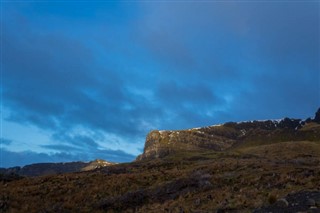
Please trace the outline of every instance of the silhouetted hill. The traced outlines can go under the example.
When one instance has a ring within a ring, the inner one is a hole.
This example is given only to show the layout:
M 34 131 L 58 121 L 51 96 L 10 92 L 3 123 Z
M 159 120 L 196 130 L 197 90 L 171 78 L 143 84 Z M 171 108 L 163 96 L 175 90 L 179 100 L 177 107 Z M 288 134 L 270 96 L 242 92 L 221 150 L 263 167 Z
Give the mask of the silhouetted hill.
M 112 163 L 102 160 L 97 159 L 97 160 L 89 162 L 80 162 L 58 163 L 39 163 L 23 166 L 25 167 L 15 167 L 4 169 L 6 168 L 0 168 L 0 174 L 6 175 L 7 176 L 13 174 L 15 174 L 21 176 L 29 176 L 27 177 L 46 175 L 60 174 L 67 173 L 84 171 L 88 171 L 92 170 L 106 166 L 114 165 L 114 163 Z

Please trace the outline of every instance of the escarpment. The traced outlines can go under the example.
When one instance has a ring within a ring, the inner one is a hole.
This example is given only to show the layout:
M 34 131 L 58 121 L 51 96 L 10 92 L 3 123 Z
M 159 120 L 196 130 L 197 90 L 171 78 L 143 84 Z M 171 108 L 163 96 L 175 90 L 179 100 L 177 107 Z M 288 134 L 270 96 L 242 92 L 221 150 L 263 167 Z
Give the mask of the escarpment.
M 144 151 L 142 155 L 138 156 L 137 160 L 151 159 L 156 158 L 162 157 L 174 152 L 181 151 L 205 150 L 209 149 L 217 151 L 222 151 L 227 149 L 231 147 L 235 144 L 242 133 L 232 128 L 225 126 L 219 125 L 207 127 L 183 130 L 171 131 L 161 131 L 155 130 L 150 132 L 147 136 L 145 144 Z
M 197 129 L 192 129 L 176 131 L 161 131 L 155 130 L 150 132 L 147 136 L 145 144 L 144 152 L 142 155 L 138 156 L 137 160 L 150 159 L 162 157 L 174 152 L 183 150 L 188 151 L 206 149 L 210 149 L 219 151 L 224 150 L 232 146 L 236 141 L 236 133 L 229 132 L 224 134 L 220 128 L 211 129 L 209 128 L 195 128 Z
M 160 158 L 173 153 L 180 151 L 210 150 L 217 151 L 222 151 L 239 147 L 248 146 L 260 145 L 280 142 L 295 141 L 313 141 L 320 140 L 320 125 L 318 120 L 319 118 L 320 110 L 318 110 L 314 119 L 310 119 L 304 120 L 287 118 L 276 120 L 236 122 L 229 122 L 224 124 L 205 127 L 182 130 L 171 131 L 169 130 L 165 131 L 153 130 L 147 136 L 143 153 L 137 157 L 137 161 L 148 159 Z

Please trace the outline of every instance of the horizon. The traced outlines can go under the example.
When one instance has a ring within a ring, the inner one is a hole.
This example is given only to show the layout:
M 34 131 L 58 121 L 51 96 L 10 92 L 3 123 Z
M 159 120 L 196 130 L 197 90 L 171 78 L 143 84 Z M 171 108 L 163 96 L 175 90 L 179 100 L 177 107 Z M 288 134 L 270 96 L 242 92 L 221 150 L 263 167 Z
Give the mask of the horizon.
M 97 158 L 95 159 L 85 160 L 67 161 L 54 161 L 56 162 L 51 161 L 41 162 L 37 162 L 29 164 L 16 165 L 14 166 L 0 167 L 1 168 L 5 168 L 20 167 L 22 168 L 29 165 L 37 164 L 56 163 L 63 163 L 61 164 L 70 163 L 78 163 L 76 162 L 88 163 L 99 160 L 103 160 L 109 162 L 118 164 L 117 163 L 119 162 L 113 162 L 102 159 Z M 289 117 L 284 117 L 280 119 L 276 119 L 258 120 L 251 120 L 239 121 L 236 123 L 241 123 L 257 121 L 259 122 L 270 121 L 276 121 L 278 122 L 282 120 Z M 221 123 L 222 124 L 215 124 L 208 126 L 199 127 L 191 128 L 192 129 L 196 129 L 209 127 L 216 126 L 220 126 L 226 123 Z M 160 132 L 163 131 L 176 131 L 189 130 L 187 129 L 173 129 L 175 130 L 169 129 L 171 130 L 155 130 Z M 291 119 L 300 119 L 303 121 L 304 121 L 310 118 L 314 120 L 315 116 L 310 116 L 312 117 L 304 118 L 288 118 Z M 317 111 L 320 111 L 320 107 L 319 107 Z M 234 121 L 228 121 L 227 123 L 232 122 Z M 156 131 L 154 130 L 150 130 L 150 132 L 152 131 Z M 131 162 L 135 160 L 134 158 L 133 160 L 129 162 Z M 143 153 L 142 151 L 139 155 Z M 125 163 L 127 162 L 123 162 L 121 163 Z M 146 136 L 147 138 L 147 135 Z
M 320 2 L 309 1 L 301 2 L 259 2 L 181 1 L 169 2 L 165 1 L 73 2 L 35 1 L 31 2 L 1 1 L 1 158 L 0 167 L 20 166 L 35 163 L 55 162 L 90 161 L 98 159 L 115 162 L 129 162 L 142 152 L 147 133 L 155 129 L 174 130 L 208 126 L 221 123 L 254 120 L 279 119 L 284 117 L 306 119 L 313 116 L 320 105 Z

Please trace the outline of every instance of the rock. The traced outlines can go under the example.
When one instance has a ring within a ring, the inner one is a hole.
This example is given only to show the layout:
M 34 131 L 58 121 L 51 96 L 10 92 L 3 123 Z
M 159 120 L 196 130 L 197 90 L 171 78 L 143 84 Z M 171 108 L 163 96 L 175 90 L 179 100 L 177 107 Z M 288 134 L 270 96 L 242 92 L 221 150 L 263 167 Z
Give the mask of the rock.
M 314 122 L 319 123 L 320 123 L 320 108 L 319 108 L 315 115 L 315 118 L 313 120 Z
M 301 128 L 301 119 L 295 119 L 285 118 L 279 122 L 278 127 L 281 128 L 292 129 Z
M 8 200 L 9 198 L 5 196 L 1 196 L 3 197 L 0 199 L 0 212 L 6 212 L 9 206 L 8 204 Z
M 253 212 L 258 213 L 279 212 L 285 212 L 316 213 L 320 213 L 320 209 L 316 207 L 316 200 L 320 198 L 320 191 L 300 191 L 298 192 L 289 194 L 283 199 L 277 200 L 276 203 L 272 204 L 268 206 L 262 207 L 253 211 Z
M 184 209 L 182 209 L 184 208 L 180 206 L 179 208 L 179 212 L 181 213 L 185 213 Z
M 308 199 L 306 203 L 309 207 L 315 206 L 316 204 L 314 199 Z
M 198 206 L 201 204 L 201 199 L 199 198 L 197 198 L 194 202 L 195 205 Z
M 313 121 L 310 117 L 306 119 L 305 122 L 306 123 L 311 123 Z
M 146 138 L 144 150 L 142 154 L 137 157 L 136 161 L 148 160 L 165 157 L 170 154 L 174 154 L 180 151 L 194 151 L 206 149 L 217 151 L 223 151 L 243 142 L 256 140 L 261 141 L 283 142 L 286 141 L 304 141 L 310 130 L 298 131 L 311 120 L 305 121 L 301 119 L 285 118 L 280 120 L 253 121 L 237 122 L 239 123 L 229 122 L 224 124 L 190 129 L 170 131 L 171 130 L 158 131 L 160 130 L 154 130 L 149 133 Z M 317 112 L 315 118 L 311 121 L 320 123 L 320 108 Z M 311 140 L 320 140 L 320 135 L 315 133 L 315 137 Z
M 154 130 L 149 133 L 146 138 L 144 150 L 143 154 L 138 156 L 136 160 L 152 159 L 155 158 L 161 157 L 165 155 L 165 149 L 163 152 L 163 145 L 165 145 L 161 132 L 161 131 Z
M 205 189 L 203 190 L 209 189 L 213 188 L 211 187 L 213 186 L 211 182 L 207 180 L 200 180 L 199 183 L 200 188 Z
M 139 161 L 147 159 L 151 159 L 160 158 L 165 156 L 169 154 L 175 153 L 182 150 L 187 151 L 201 150 L 201 149 L 205 148 L 217 151 L 221 151 L 231 147 L 236 141 L 235 134 L 228 134 L 223 132 L 216 126 L 210 126 L 212 127 L 207 127 L 174 131 L 164 131 L 154 130 L 149 133 L 146 138 L 144 150 L 143 154 L 139 155 L 136 160 Z M 232 133 L 235 130 L 231 130 Z
M 105 167 L 114 165 L 117 163 L 112 163 L 101 159 L 97 159 L 88 163 L 87 164 L 85 167 L 81 168 L 81 171 L 89 171 Z
M 147 191 L 143 190 L 139 190 L 135 191 L 132 191 L 116 197 L 112 197 L 104 199 L 99 202 L 98 203 L 97 207 L 104 210 L 109 213 L 109 210 L 116 209 L 120 211 L 118 212 L 123 212 L 123 210 L 127 209 L 131 208 L 130 209 L 138 207 L 142 205 L 146 202 L 147 195 Z
M 277 207 L 288 207 L 289 205 L 288 201 L 284 198 L 277 200 L 275 204 Z

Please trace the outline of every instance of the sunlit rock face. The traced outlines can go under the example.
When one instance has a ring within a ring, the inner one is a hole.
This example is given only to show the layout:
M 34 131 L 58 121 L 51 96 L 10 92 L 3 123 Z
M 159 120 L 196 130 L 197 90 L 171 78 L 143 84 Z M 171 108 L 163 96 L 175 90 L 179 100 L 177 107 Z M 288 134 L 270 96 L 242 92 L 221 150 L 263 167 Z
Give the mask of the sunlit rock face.
M 15 174 L 23 176 L 28 176 L 30 177 L 48 175 L 61 174 L 75 172 L 85 171 L 89 171 L 97 169 L 108 166 L 114 165 L 116 163 L 112 163 L 104 160 L 98 159 L 93 161 L 87 162 L 83 162 L 77 161 L 79 162 L 57 163 L 39 163 L 27 165 L 23 167 L 14 167 L 6 169 L 4 168 L 0 168 L 0 174 Z
M 138 156 L 137 160 L 150 159 L 162 157 L 180 150 L 187 151 L 206 149 L 210 149 L 218 151 L 224 150 L 232 146 L 236 141 L 237 134 L 229 133 L 223 133 L 223 127 L 213 126 L 211 127 L 198 128 L 176 131 L 161 131 L 155 130 L 151 132 L 147 135 L 145 145 L 144 152 L 142 155 Z
M 222 151 L 250 143 L 255 144 L 255 143 L 264 144 L 287 141 L 320 140 L 320 134 L 315 134 L 309 124 L 305 127 L 306 123 L 320 123 L 320 108 L 316 113 L 314 120 L 307 121 L 299 119 L 286 118 L 274 120 L 235 122 L 229 122 L 224 124 L 205 127 L 182 130 L 169 131 L 163 131 L 155 130 L 150 132 L 147 136 L 143 153 L 137 157 L 137 161 L 148 159 L 160 158 L 172 153 L 179 151 L 206 150 Z

